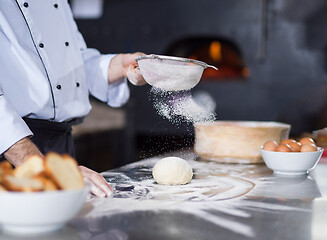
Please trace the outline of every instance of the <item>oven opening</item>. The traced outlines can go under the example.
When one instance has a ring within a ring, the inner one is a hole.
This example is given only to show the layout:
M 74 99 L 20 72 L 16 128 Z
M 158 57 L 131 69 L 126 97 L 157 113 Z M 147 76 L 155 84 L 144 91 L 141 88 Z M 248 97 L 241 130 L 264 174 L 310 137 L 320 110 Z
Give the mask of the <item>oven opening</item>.
M 245 66 L 243 58 L 240 49 L 231 41 L 219 38 L 200 38 L 196 37 L 194 38 L 188 38 L 176 41 L 168 48 L 165 54 L 168 55 L 188 58 L 203 61 L 210 65 L 216 66 L 219 70 L 217 71 L 211 68 L 206 69 L 203 74 L 201 81 L 212 80 L 216 81 L 237 80 L 243 80 L 249 77 L 251 73 L 249 68 Z

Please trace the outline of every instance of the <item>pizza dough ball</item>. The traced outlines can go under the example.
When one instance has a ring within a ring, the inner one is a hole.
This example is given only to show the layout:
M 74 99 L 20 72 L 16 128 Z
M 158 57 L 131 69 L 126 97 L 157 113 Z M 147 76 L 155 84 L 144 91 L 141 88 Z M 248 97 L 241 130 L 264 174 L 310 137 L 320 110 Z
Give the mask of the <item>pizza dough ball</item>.
M 190 166 L 186 161 L 180 158 L 176 157 L 168 157 L 160 160 L 156 163 L 153 169 L 152 174 L 155 180 L 158 184 L 167 185 L 180 185 L 189 183 L 192 180 L 193 174 L 192 168 Z

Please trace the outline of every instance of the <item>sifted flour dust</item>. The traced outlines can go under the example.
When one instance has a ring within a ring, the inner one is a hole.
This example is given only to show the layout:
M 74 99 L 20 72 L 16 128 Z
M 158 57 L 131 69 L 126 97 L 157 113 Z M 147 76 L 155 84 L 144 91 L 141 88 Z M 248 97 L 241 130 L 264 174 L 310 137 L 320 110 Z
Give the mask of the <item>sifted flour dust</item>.
M 178 124 L 182 122 L 196 123 L 197 122 L 208 122 L 216 120 L 216 114 L 214 111 L 215 107 L 215 103 L 209 95 L 205 93 L 198 94 L 193 98 L 190 90 L 184 91 L 164 91 L 153 87 L 150 92 L 151 93 L 151 97 L 154 103 L 154 107 L 159 115 L 167 119 L 173 123 Z

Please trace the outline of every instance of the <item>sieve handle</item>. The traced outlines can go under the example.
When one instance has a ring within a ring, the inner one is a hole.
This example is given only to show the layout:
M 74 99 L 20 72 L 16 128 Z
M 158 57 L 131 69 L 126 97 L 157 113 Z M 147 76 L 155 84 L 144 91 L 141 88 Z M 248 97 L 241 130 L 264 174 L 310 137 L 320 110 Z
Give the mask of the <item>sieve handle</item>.
M 206 64 L 205 68 L 209 68 L 208 67 L 212 68 L 216 70 L 218 70 L 218 68 L 212 65 L 210 65 Z

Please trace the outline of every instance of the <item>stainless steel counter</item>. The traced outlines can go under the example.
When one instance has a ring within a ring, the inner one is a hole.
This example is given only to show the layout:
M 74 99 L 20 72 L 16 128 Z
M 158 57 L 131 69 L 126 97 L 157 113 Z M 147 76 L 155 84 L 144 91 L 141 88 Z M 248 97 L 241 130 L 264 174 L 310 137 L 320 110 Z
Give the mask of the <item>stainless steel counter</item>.
M 156 184 L 151 175 L 152 167 L 161 157 L 146 159 L 103 174 L 115 189 L 113 198 L 100 199 L 96 198 L 88 200 L 82 211 L 63 231 L 51 235 L 33 239 L 90 239 L 94 240 L 117 239 L 209 239 L 248 239 L 269 240 L 275 239 L 318 240 L 327 239 L 327 164 L 321 163 L 307 176 L 297 177 L 282 177 L 274 175 L 264 164 L 256 165 L 220 164 L 198 160 L 191 151 L 170 153 L 169 156 L 179 156 L 188 161 L 193 168 L 194 176 L 190 184 L 179 186 L 164 186 Z M 7 237 L 2 239 L 19 239 Z

